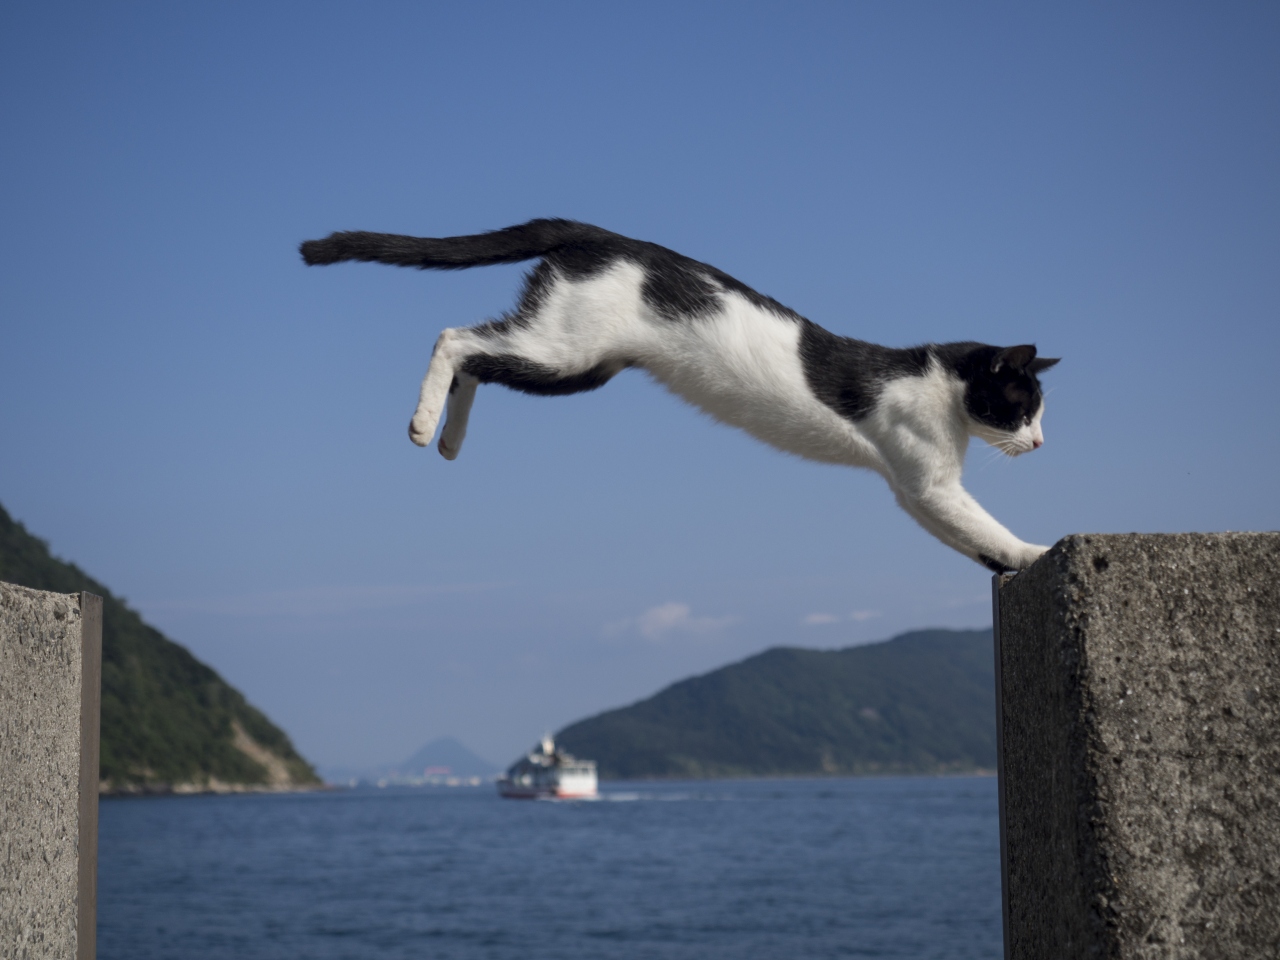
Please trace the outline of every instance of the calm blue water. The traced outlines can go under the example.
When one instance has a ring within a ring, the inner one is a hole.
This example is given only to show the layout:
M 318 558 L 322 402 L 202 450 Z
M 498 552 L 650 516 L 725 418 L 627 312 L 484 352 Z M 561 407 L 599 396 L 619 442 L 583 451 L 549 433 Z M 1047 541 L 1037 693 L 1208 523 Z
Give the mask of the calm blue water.
M 99 955 L 102 960 L 165 958 L 456 958 L 460 960 L 789 958 L 999 958 L 1001 949 L 996 781 L 991 778 L 871 779 L 608 784 L 606 799 L 594 803 L 503 802 L 488 789 L 391 789 L 303 795 L 166 798 L 103 801 L 100 814 Z

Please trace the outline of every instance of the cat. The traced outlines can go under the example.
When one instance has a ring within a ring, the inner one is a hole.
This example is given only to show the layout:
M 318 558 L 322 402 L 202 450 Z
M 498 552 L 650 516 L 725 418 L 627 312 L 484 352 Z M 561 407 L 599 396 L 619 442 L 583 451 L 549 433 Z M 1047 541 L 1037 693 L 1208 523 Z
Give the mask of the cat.
M 985 511 L 960 483 L 969 438 L 974 435 L 1014 457 L 1042 446 L 1043 398 L 1037 376 L 1059 360 L 1038 357 L 1033 344 L 1002 348 L 974 342 L 927 344 L 899 350 L 835 335 L 719 270 L 652 243 L 638 241 L 581 222 L 541 219 L 484 234 L 438 239 L 363 232 L 339 232 L 300 244 L 301 257 L 311 266 L 352 260 L 447 270 L 540 259 L 527 277 L 515 311 L 476 326 L 444 329 L 435 346 L 409 429 L 411 441 L 425 447 L 448 409 L 437 450 L 448 460 L 459 456 L 478 384 L 495 382 L 530 394 L 561 395 L 597 389 L 625 368 L 638 367 L 689 403 L 783 451 L 817 461 L 868 468 L 884 476 L 902 508 L 937 539 L 997 573 L 1025 569 L 1048 548 L 1021 541 Z

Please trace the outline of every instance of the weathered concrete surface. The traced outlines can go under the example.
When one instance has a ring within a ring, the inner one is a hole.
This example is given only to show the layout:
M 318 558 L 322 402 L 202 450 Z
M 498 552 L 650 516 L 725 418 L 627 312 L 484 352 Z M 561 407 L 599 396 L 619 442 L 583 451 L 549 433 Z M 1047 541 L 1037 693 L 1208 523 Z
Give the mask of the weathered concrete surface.
M 98 755 L 101 649 L 101 599 L 89 594 L 57 594 L 0 583 L 0 958 L 18 960 L 52 957 L 92 960 L 95 946 Z
M 1182 534 L 1178 535 L 1079 535 L 1064 539 L 1029 570 L 996 580 L 997 664 L 1000 698 L 1002 845 L 1005 872 L 1006 952 L 1010 958 L 1280 958 L 1280 534 Z

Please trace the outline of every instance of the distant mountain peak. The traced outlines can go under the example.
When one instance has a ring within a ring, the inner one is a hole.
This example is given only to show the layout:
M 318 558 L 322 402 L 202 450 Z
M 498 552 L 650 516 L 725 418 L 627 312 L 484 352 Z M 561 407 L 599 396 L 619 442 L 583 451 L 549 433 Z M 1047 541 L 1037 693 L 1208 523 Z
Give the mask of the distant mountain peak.
M 475 776 L 488 776 L 498 771 L 497 766 L 473 752 L 457 739 L 451 736 L 446 736 L 428 742 L 400 765 L 406 772 L 421 777 L 427 768 L 446 769 L 449 775 L 466 777 Z

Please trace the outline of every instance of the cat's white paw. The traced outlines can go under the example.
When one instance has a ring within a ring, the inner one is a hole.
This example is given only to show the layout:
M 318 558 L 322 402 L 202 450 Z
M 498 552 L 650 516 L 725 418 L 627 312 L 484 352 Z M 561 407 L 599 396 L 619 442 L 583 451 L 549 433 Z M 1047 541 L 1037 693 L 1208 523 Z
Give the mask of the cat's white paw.
M 413 443 L 421 447 L 425 447 L 429 445 L 434 434 L 438 416 L 424 416 L 415 414 L 411 421 L 408 429 L 409 437 Z
M 1013 549 L 1002 558 L 980 553 L 973 557 L 984 566 L 996 573 L 1005 573 L 1021 571 L 1035 563 L 1049 548 L 1043 546 L 1028 544 L 1022 544 L 1018 547 Z
M 1022 549 L 1017 568 L 1019 570 L 1026 569 L 1038 560 L 1043 554 L 1047 552 L 1050 548 L 1046 546 L 1028 544 Z

